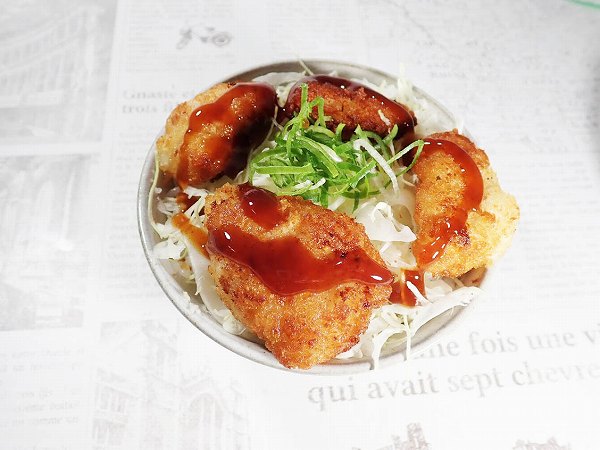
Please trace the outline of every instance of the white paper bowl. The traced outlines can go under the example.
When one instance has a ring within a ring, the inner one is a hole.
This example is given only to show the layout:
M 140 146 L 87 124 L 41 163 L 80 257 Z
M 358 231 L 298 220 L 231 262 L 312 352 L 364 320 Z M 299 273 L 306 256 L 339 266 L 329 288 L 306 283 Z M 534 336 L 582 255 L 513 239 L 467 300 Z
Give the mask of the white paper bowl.
M 224 347 L 239 355 L 254 361 L 274 368 L 286 370 L 262 344 L 228 333 L 208 311 L 199 296 L 195 294 L 195 286 L 175 275 L 170 274 L 163 261 L 156 258 L 153 253 L 153 248 L 160 240 L 151 225 L 148 216 L 149 191 L 153 182 L 155 166 L 155 145 L 151 146 L 143 167 L 138 192 L 137 207 L 139 230 L 144 251 L 151 269 L 159 284 L 167 296 L 185 317 L 206 335 Z M 411 352 L 414 354 L 425 350 L 451 331 L 473 307 L 473 301 L 467 307 L 456 307 L 437 317 L 421 327 L 412 339 Z M 396 83 L 396 77 L 364 66 L 339 62 L 320 60 L 303 61 L 315 73 L 329 73 L 335 70 L 340 77 L 366 79 L 376 84 L 383 82 Z M 326 364 L 319 365 L 301 373 L 328 374 L 348 374 L 371 370 L 371 362 L 367 358 L 360 360 L 333 360 Z M 271 72 L 302 72 L 302 66 L 296 61 L 271 64 L 255 68 L 233 76 L 224 81 L 240 80 L 246 81 Z M 452 115 L 445 107 L 418 88 L 414 88 L 415 95 L 423 99 L 436 109 L 443 121 L 447 120 L 449 130 L 454 126 L 455 121 Z M 381 356 L 379 366 L 383 367 L 404 361 L 404 350 L 395 353 Z M 168 190 L 170 181 L 160 173 L 157 186 Z M 157 222 L 165 220 L 155 207 L 152 213 Z

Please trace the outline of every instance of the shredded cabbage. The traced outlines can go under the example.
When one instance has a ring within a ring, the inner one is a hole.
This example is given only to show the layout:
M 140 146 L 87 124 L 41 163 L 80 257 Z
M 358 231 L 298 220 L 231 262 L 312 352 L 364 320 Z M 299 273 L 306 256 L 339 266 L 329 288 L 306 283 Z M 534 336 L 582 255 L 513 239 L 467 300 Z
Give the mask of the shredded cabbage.
M 185 213 L 193 225 L 204 228 L 203 208 L 207 195 L 226 182 L 242 183 L 250 180 L 252 184 L 280 194 L 299 195 L 334 210 L 348 214 L 365 227 L 366 233 L 390 270 L 397 275 L 402 269 L 413 268 L 416 264 L 410 245 L 416 238 L 414 231 L 414 175 L 409 171 L 423 147 L 423 141 L 416 141 L 398 153 L 393 146 L 394 130 L 385 138 L 357 129 L 349 142 L 341 139 L 341 127 L 333 133 L 324 126 L 327 118 L 323 113 L 322 101 L 307 102 L 305 89 L 300 114 L 278 130 L 275 135 L 249 156 L 249 165 L 233 181 L 225 177 L 200 189 L 188 187 L 184 192 L 197 200 Z M 425 273 L 425 296 L 408 282 L 417 299 L 417 306 L 409 307 L 398 304 L 387 304 L 374 310 L 367 329 L 354 347 L 335 358 L 340 359 L 370 359 L 374 369 L 378 366 L 380 357 L 406 348 L 406 358 L 410 355 L 411 339 L 423 325 L 454 307 L 466 305 L 481 292 L 477 287 L 463 286 L 459 280 L 445 278 L 435 279 Z M 212 316 L 229 332 L 253 340 L 257 340 L 232 314 L 219 297 L 214 282 L 208 272 L 208 262 L 172 223 L 172 218 L 180 209 L 175 197 L 181 192 L 176 188 L 159 196 L 156 207 L 166 218 L 163 223 L 155 223 L 149 209 L 150 220 L 162 240 L 154 248 L 155 257 L 169 262 L 171 271 L 195 283 L 197 293 Z M 407 80 L 400 78 L 396 85 L 385 84 L 375 85 L 364 79 L 355 80 L 410 107 L 420 119 L 415 133 L 421 136 L 457 127 L 457 123 L 448 123 L 424 97 L 419 96 Z M 275 86 L 282 106 L 291 86 L 305 74 L 289 72 L 268 74 L 255 79 Z M 401 156 L 414 148 L 417 154 L 410 166 L 394 169 L 401 161 Z M 319 112 L 318 120 L 306 126 L 309 114 L 315 106 Z M 155 180 L 150 193 L 151 200 L 158 192 Z M 190 308 L 196 307 L 188 299 L 187 304 Z

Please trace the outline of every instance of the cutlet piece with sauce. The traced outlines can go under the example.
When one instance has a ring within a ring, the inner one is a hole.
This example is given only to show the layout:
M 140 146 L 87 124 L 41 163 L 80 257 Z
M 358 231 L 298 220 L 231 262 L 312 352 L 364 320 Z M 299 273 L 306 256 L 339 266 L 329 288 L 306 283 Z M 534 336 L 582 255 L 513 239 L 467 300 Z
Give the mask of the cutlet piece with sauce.
M 519 218 L 519 209 L 514 197 L 501 189 L 495 174 L 484 151 L 476 147 L 472 141 L 454 131 L 434 134 L 425 139 L 427 143 L 413 169 L 418 178 L 416 189 L 416 204 L 414 217 L 417 228 L 417 238 L 413 245 L 413 251 L 419 268 L 430 272 L 436 276 L 458 277 L 473 269 L 487 267 L 508 248 Z
M 165 133 L 156 142 L 160 170 L 173 176 L 181 187 L 197 186 L 223 174 L 233 177 L 245 166 L 249 151 L 264 140 L 270 128 L 275 111 L 277 100 L 276 94 L 272 86 L 262 83 L 220 83 L 177 106 L 170 115 L 165 126 Z
M 324 75 L 316 75 L 301 79 L 291 88 L 283 111 L 286 116 L 290 118 L 301 109 L 301 88 L 303 84 L 307 85 L 308 102 L 322 96 L 324 100 L 324 114 L 332 119 L 327 122 L 327 127 L 334 131 L 340 123 L 345 123 L 344 134 L 347 139 L 358 126 L 367 131 L 371 131 L 383 136 L 387 135 L 394 125 L 398 125 L 398 138 L 406 134 L 411 134 L 417 122 L 414 114 L 406 107 L 359 83 L 345 79 Z M 312 113 L 313 118 L 317 118 L 316 107 Z
M 266 346 L 285 367 L 306 369 L 327 361 L 355 345 L 369 322 L 372 310 L 386 303 L 390 297 L 392 276 L 366 235 L 363 227 L 348 216 L 331 211 L 298 197 L 277 197 L 269 192 L 246 185 L 225 185 L 208 198 L 205 209 L 208 238 L 206 248 L 210 257 L 209 271 L 215 282 L 219 295 L 233 315 L 265 342 Z

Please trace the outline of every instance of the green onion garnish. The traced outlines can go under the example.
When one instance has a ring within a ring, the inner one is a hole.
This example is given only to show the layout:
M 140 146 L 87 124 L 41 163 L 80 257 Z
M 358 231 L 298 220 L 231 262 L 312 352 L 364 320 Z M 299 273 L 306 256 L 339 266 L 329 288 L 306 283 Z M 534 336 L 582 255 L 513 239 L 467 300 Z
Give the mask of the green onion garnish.
M 342 139 L 343 124 L 339 125 L 334 132 L 326 128 L 326 123 L 329 118 L 324 114 L 324 100 L 320 97 L 308 102 L 307 85 L 302 86 L 300 111 L 273 137 L 274 144 L 255 154 L 251 159 L 249 177 L 251 184 L 256 174 L 267 175 L 279 190 L 278 195 L 298 195 L 326 207 L 334 199 L 340 196 L 354 200 L 355 210 L 360 200 L 380 193 L 378 186 L 387 186 L 391 183 L 396 191 L 398 187 L 398 178 L 412 168 L 422 151 L 425 144 L 424 140 L 417 140 L 397 153 L 394 148 L 393 141 L 399 131 L 396 124 L 388 135 L 383 138 L 375 133 L 357 128 L 348 141 Z M 401 163 L 401 158 L 414 148 L 415 154 L 411 163 L 405 168 Z M 312 120 L 311 112 L 316 109 L 318 119 Z

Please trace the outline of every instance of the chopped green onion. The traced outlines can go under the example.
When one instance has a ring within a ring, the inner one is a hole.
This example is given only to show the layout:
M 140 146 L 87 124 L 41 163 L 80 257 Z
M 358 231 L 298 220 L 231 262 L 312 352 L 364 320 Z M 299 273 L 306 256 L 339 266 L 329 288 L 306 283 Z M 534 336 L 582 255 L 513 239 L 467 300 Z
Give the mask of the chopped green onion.
M 307 174 L 315 172 L 310 164 L 306 164 L 302 166 L 288 166 L 284 165 L 274 166 L 265 166 L 255 168 L 255 173 L 264 174 Z
M 375 181 L 375 185 L 380 186 L 392 184 L 396 190 L 398 183 L 397 178 L 412 168 L 420 155 L 425 142 L 419 139 L 396 153 L 393 141 L 399 132 L 396 124 L 387 135 L 382 137 L 375 133 L 357 127 L 349 139 L 343 139 L 344 124 L 339 124 L 333 132 L 326 127 L 329 117 L 324 114 L 324 98 L 318 97 L 309 102 L 307 85 L 302 85 L 300 109 L 296 116 L 289 120 L 275 135 L 269 146 L 255 154 L 250 161 L 249 178 L 252 183 L 255 174 L 267 175 L 278 189 L 279 195 L 299 195 L 325 207 L 336 198 L 342 197 L 353 200 L 353 207 L 357 208 L 360 200 L 378 194 L 380 189 L 373 189 L 371 184 Z M 415 156 L 407 168 L 401 164 L 401 158 L 415 148 Z M 316 120 L 311 116 L 316 110 Z

